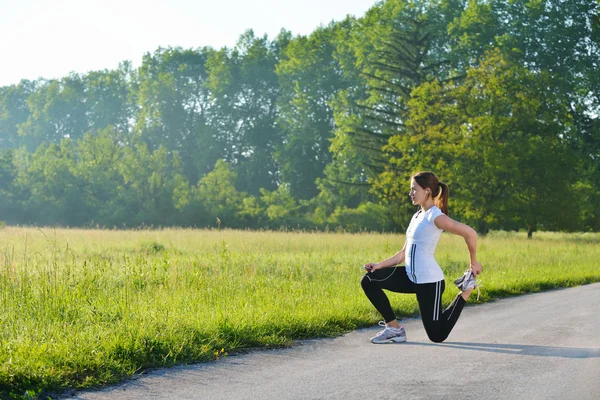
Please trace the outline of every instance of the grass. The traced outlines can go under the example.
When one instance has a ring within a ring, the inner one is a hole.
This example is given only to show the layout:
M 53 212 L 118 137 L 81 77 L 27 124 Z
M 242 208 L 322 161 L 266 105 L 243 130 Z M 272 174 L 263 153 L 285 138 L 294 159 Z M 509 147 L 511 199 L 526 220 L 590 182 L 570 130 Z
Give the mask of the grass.
M 379 317 L 360 289 L 363 263 L 387 258 L 403 246 L 404 236 L 388 234 L 290 233 L 233 231 L 205 231 L 178 229 L 147 231 L 115 231 L 5 227 L 0 233 L 0 398 L 38 397 L 72 388 L 86 388 L 118 381 L 147 368 L 213 360 L 242 348 L 289 345 L 295 339 L 337 335 L 356 328 L 373 324 Z M 531 241 L 524 234 L 495 232 L 479 240 L 479 258 L 485 269 L 481 277 L 483 286 L 480 302 L 511 295 L 600 281 L 600 234 L 536 233 Z M 444 234 L 435 256 L 449 279 L 443 301 L 447 305 L 458 292 L 449 281 L 467 268 L 468 254 L 462 238 Z M 417 303 L 412 295 L 390 294 L 398 316 L 411 316 L 417 314 Z

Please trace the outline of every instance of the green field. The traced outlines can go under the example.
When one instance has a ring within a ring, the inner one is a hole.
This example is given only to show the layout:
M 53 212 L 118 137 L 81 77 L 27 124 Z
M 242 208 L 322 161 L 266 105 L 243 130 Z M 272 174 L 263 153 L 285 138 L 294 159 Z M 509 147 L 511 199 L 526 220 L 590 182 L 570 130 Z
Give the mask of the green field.
M 239 349 L 260 346 L 282 346 L 301 338 L 335 335 L 377 322 L 379 317 L 363 294 L 359 282 L 363 273 L 362 264 L 387 258 L 402 247 L 404 235 L 382 234 L 301 233 L 167 229 L 163 230 L 118 231 L 17 228 L 0 229 L 0 397 L 55 391 L 70 388 L 81 388 L 117 381 L 146 368 L 217 359 Z M 536 233 L 531 241 L 522 233 L 496 232 L 479 239 L 479 259 L 483 265 L 481 302 L 504 296 L 600 281 L 600 234 Z M 467 268 L 468 254 L 462 238 L 443 234 L 436 256 L 448 279 L 444 301 L 447 305 L 457 293 L 450 281 Z M 398 316 L 411 316 L 418 311 L 413 295 L 390 294 Z

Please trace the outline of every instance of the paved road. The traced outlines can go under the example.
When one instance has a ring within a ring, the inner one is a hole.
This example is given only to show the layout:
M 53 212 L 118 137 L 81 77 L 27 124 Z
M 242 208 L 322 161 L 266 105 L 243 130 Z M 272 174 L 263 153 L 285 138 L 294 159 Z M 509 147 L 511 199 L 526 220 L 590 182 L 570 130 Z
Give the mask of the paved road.
M 600 283 L 518 297 L 466 308 L 447 342 L 440 344 L 429 343 L 419 319 L 404 320 L 409 342 L 402 344 L 373 345 L 367 341 L 379 328 L 361 329 L 339 338 L 305 341 L 287 349 L 257 351 L 205 364 L 155 371 L 121 385 L 100 391 L 74 394 L 70 399 L 101 400 L 164 399 L 403 399 L 585 399 L 600 400 Z

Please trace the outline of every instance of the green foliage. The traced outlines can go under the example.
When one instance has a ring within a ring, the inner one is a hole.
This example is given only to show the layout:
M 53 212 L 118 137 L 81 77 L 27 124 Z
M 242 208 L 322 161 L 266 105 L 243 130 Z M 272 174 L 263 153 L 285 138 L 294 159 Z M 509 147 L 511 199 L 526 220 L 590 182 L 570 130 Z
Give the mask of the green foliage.
M 144 56 L 138 69 L 125 61 L 115 69 L 68 75 L 60 79 L 27 81 L 0 89 L 0 214 L 10 224 L 89 226 L 214 226 L 217 217 L 225 227 L 327 229 L 333 225 L 349 229 L 404 230 L 414 209 L 406 197 L 408 177 L 419 169 L 433 169 L 450 185 L 452 214 L 485 232 L 490 229 L 599 230 L 600 226 L 600 76 L 597 72 L 600 55 L 600 6 L 597 0 L 576 0 L 556 3 L 549 0 L 389 0 L 376 3 L 364 16 L 352 17 L 320 27 L 307 36 L 294 36 L 284 29 L 273 40 L 246 30 L 233 48 L 160 48 Z M 386 218 L 381 218 L 381 207 L 387 208 Z
M 15 221 L 18 216 L 18 212 L 19 208 L 18 199 L 16 195 L 17 189 L 16 184 L 16 180 L 18 172 L 14 162 L 16 155 L 14 150 L 7 150 L 0 153 L 0 214 L 5 218 L 9 217 Z
M 235 187 L 235 182 L 237 178 L 237 174 L 231 170 L 230 166 L 221 160 L 218 160 L 213 170 L 202 178 L 194 190 L 194 198 L 197 204 L 202 206 L 206 212 L 209 221 L 213 221 L 217 218 L 224 223 L 225 227 L 236 227 L 236 217 L 241 209 L 243 194 L 237 191 Z
M 28 98 L 36 91 L 38 84 L 34 82 L 23 80 L 19 84 L 0 88 L 0 148 L 4 149 L 17 148 L 24 144 L 23 137 L 19 137 L 19 126 L 30 118 L 31 111 L 28 102 Z
M 188 181 L 194 184 L 205 174 L 210 171 L 218 159 L 224 157 L 223 150 L 227 145 L 225 138 L 218 135 L 215 128 L 211 123 L 211 107 L 212 103 L 207 64 L 215 51 L 209 47 L 196 50 L 185 50 L 178 48 L 159 49 L 152 54 L 146 54 L 139 69 L 138 85 L 136 93 L 137 103 L 141 109 L 136 116 L 135 133 L 153 150 L 161 146 L 171 152 L 176 150 L 181 158 L 183 172 Z
M 388 230 L 392 229 L 391 219 L 387 207 L 378 204 L 368 203 L 363 203 L 357 208 L 337 207 L 328 219 L 329 226 L 335 228 L 339 228 L 349 232 L 366 232 L 373 231 Z
M 462 83 L 449 82 L 444 84 L 436 82 L 422 85 L 414 91 L 410 106 L 410 132 L 402 136 L 394 137 L 389 146 L 394 153 L 402 155 L 391 159 L 396 171 L 402 171 L 402 179 L 407 182 L 412 170 L 436 170 L 447 180 L 457 200 L 453 202 L 453 210 L 484 233 L 492 226 L 516 227 L 525 225 L 534 230 L 538 224 L 555 224 L 551 228 L 567 229 L 574 216 L 568 214 L 569 203 L 576 200 L 570 196 L 571 187 L 576 178 L 576 156 L 563 136 L 571 129 L 570 124 L 564 124 L 566 111 L 552 101 L 552 94 L 539 89 L 549 87 L 548 77 L 542 74 L 533 74 L 503 58 L 498 52 L 490 52 L 477 68 L 472 68 Z M 381 184 L 395 189 L 388 180 Z M 399 186 L 397 192 L 405 192 Z
M 387 161 L 382 149 L 391 137 L 403 134 L 407 115 L 407 104 L 413 89 L 420 84 L 436 78 L 443 79 L 454 75 L 448 53 L 451 39 L 446 32 L 446 23 L 461 11 L 459 5 L 451 1 L 429 1 L 389 0 L 374 7 L 358 22 L 347 45 L 353 54 L 360 73 L 357 90 L 341 92 L 338 101 L 339 110 L 336 116 L 337 129 L 334 144 L 342 153 L 351 152 L 350 160 L 358 162 L 370 178 L 382 172 L 385 168 Z
M 245 196 L 242 201 L 242 207 L 239 213 L 239 217 L 244 221 L 244 227 L 257 227 L 264 226 L 264 222 L 266 219 L 265 213 L 265 209 L 256 197 L 252 196 Z
M 283 30 L 273 42 L 268 41 L 266 36 L 257 38 L 251 30 L 241 35 L 237 44 L 233 49 L 224 48 L 217 52 L 208 60 L 207 65 L 210 72 L 209 78 L 210 88 L 214 96 L 214 114 L 217 136 L 225 138 L 223 148 L 226 152 L 220 157 L 231 163 L 238 174 L 237 186 L 243 191 L 255 195 L 259 194 L 261 188 L 272 190 L 276 188 L 276 179 L 278 172 L 274 157 L 274 149 L 281 141 L 281 132 L 276 123 L 277 113 L 277 101 L 280 94 L 279 84 L 275 69 L 282 52 L 290 38 L 290 34 Z
M 316 180 L 323 176 L 323 171 L 330 162 L 332 154 L 329 150 L 330 141 L 333 137 L 333 100 L 337 93 L 351 85 L 354 81 L 346 76 L 336 54 L 339 41 L 349 34 L 351 23 L 347 20 L 341 23 L 319 28 L 307 37 L 300 36 L 291 41 L 285 49 L 284 56 L 277 66 L 277 73 L 282 92 L 279 101 L 279 122 L 283 128 L 284 141 L 275 154 L 280 165 L 282 178 L 288 183 L 292 194 L 298 199 L 310 199 L 318 194 Z
M 274 229 L 282 226 L 294 227 L 302 222 L 299 217 L 299 207 L 296 201 L 292 195 L 289 188 L 285 185 L 280 185 L 276 191 L 270 192 L 263 189 L 261 191 L 261 201 L 263 204 L 265 209 L 265 213 L 268 219 L 269 223 Z

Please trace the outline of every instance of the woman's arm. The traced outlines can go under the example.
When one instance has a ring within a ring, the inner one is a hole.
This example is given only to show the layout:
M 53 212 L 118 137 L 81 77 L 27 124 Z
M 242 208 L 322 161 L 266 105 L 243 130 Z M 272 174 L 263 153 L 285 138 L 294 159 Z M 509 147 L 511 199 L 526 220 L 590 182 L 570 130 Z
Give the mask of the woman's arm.
M 482 266 L 477 260 L 476 256 L 477 248 L 477 235 L 474 229 L 467 225 L 454 220 L 445 215 L 440 215 L 434 219 L 434 224 L 440 229 L 463 237 L 466 243 L 470 256 L 470 266 L 475 276 L 479 275 L 482 271 Z
M 376 270 L 396 266 L 404 262 L 405 258 L 405 255 L 406 241 L 401 251 L 397 252 L 396 254 L 389 258 L 378 263 L 368 263 L 364 266 L 366 270 L 372 272 Z

